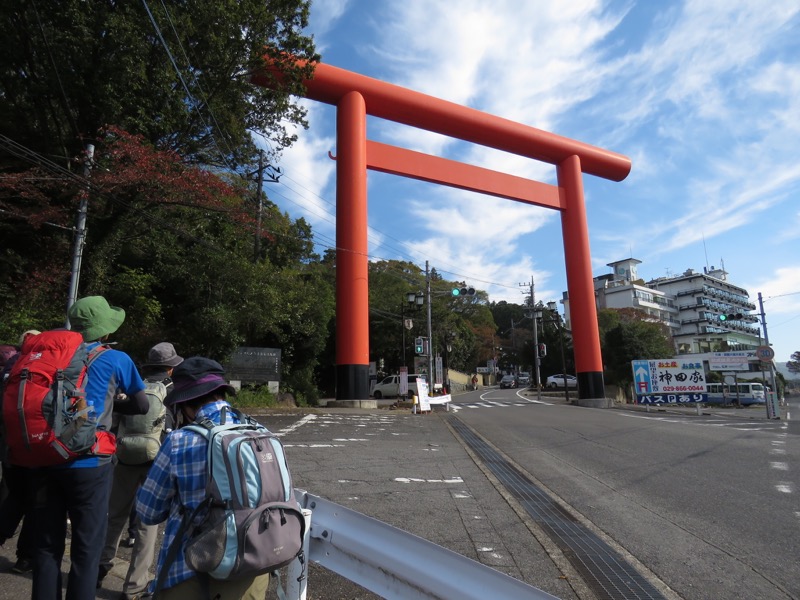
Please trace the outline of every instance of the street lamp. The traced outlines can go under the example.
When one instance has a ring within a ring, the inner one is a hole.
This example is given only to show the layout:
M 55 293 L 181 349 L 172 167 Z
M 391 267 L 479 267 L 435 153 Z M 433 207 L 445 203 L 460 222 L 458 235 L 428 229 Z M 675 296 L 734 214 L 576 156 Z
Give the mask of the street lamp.
M 406 358 L 406 348 L 405 333 L 406 329 L 411 329 L 411 327 L 407 327 L 407 325 L 405 317 L 407 313 L 405 311 L 406 307 L 416 307 L 417 312 L 424 303 L 424 296 L 422 292 L 406 292 L 405 303 L 401 303 L 401 316 L 402 338 L 402 345 L 403 365 L 407 367 Z
M 567 385 L 566 368 L 564 349 L 563 331 L 561 325 L 560 315 L 557 311 L 557 304 L 554 300 L 547 303 L 547 308 L 557 316 L 552 321 L 556 323 L 559 334 L 559 342 L 562 367 L 562 373 L 564 380 L 564 385 L 565 399 L 569 404 L 569 394 Z

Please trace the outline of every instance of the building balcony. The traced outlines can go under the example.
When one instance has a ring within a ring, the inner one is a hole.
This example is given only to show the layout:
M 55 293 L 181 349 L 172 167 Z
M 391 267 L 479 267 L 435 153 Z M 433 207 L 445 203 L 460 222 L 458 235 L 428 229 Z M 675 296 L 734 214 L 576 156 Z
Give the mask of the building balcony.
M 679 296 L 697 295 L 702 294 L 704 291 L 702 287 L 698 288 L 696 288 L 688 290 L 685 290 L 677 292 L 676 296 L 681 297 Z

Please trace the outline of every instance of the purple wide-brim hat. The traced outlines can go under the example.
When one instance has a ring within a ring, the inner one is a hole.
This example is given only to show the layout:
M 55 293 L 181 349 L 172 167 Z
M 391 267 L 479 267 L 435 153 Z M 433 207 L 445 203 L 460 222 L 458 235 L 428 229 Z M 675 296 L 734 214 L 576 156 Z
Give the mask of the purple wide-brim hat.
M 173 386 L 165 399 L 165 404 L 171 406 L 205 396 L 217 390 L 222 389 L 228 394 L 235 395 L 237 391 L 224 379 L 224 369 L 217 361 L 202 357 L 192 357 L 183 361 L 173 372 L 172 376 Z

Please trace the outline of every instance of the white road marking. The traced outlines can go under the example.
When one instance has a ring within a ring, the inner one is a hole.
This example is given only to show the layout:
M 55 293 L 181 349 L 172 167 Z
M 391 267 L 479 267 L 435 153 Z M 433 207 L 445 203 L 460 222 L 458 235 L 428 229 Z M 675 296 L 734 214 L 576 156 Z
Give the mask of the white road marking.
M 406 478 L 403 477 L 399 478 L 395 478 L 394 481 L 405 483 L 463 483 L 463 479 L 460 477 L 455 477 L 451 479 L 432 479 L 410 478 Z
M 304 417 L 290 426 L 283 429 L 275 433 L 276 437 L 281 437 L 285 435 L 294 431 L 300 427 L 316 419 L 318 416 L 311 414 Z
M 316 443 L 312 444 L 304 443 L 297 443 L 295 444 L 284 444 L 285 448 L 293 447 L 308 448 L 321 448 L 342 447 L 346 447 L 342 444 L 322 444 Z

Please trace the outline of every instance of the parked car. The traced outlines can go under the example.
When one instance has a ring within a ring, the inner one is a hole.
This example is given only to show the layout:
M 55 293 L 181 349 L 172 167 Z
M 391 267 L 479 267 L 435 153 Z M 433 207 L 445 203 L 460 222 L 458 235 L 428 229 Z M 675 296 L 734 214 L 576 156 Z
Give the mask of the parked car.
M 507 388 L 514 388 L 517 386 L 516 382 L 516 378 L 512 375 L 504 375 L 500 382 L 500 389 Z
M 529 372 L 520 372 L 517 377 L 517 382 L 520 387 L 525 386 L 529 386 L 531 381 Z
M 396 374 L 386 377 L 375 385 L 372 394 L 375 400 L 385 398 L 393 398 L 399 396 L 400 382 L 400 376 Z M 408 374 L 408 392 L 407 396 L 418 395 L 416 380 L 418 378 L 426 380 L 425 376 L 420 374 Z
M 567 388 L 573 388 L 577 389 L 578 385 L 576 376 L 571 375 L 555 374 L 548 377 L 546 381 L 546 386 L 549 388 L 563 388 L 565 384 L 565 377 L 566 379 L 566 384 Z

